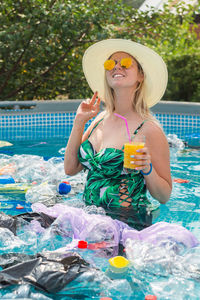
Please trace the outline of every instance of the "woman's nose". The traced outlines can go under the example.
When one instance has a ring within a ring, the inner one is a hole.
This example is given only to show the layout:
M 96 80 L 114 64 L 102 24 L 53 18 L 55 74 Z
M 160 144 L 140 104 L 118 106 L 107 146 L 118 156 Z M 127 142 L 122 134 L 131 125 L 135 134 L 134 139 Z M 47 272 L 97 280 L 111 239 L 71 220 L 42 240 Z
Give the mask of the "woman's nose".
M 121 66 L 121 62 L 119 61 L 115 61 L 115 65 L 114 69 L 121 69 L 122 67 Z

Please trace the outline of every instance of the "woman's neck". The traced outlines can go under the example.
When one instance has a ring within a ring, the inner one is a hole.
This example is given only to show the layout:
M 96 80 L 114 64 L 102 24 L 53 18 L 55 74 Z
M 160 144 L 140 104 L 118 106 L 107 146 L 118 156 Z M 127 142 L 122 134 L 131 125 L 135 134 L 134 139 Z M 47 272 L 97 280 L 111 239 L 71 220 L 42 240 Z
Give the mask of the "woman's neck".
M 134 96 L 134 92 L 131 90 L 123 89 L 121 89 L 114 92 L 115 109 L 115 112 L 121 114 L 125 116 L 126 115 L 132 112 L 134 112 L 133 102 Z

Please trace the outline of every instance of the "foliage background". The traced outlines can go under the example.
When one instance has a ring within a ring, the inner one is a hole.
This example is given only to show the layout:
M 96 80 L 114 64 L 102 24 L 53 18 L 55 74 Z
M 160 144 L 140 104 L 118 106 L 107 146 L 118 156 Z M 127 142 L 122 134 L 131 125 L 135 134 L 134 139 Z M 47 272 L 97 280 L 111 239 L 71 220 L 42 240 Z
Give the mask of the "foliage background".
M 147 12 L 140 12 L 132 6 L 128 5 L 130 1 L 123 1 L 103 0 L 99 1 L 85 0 L 1 0 L 0 21 L 0 100 L 11 100 L 54 99 L 60 95 L 72 99 L 79 99 L 91 96 L 91 92 L 83 75 L 81 61 L 83 53 L 88 46 L 99 40 L 109 38 L 126 38 L 147 45 L 162 55 L 168 66 L 169 76 L 169 83 L 163 99 L 181 101 L 195 101 L 200 102 L 200 85 L 199 81 L 200 75 L 200 43 L 194 31 L 194 9 L 191 5 L 186 7 L 180 4 L 173 8 L 173 14 L 169 6 L 165 6 L 163 11 L 156 11 L 152 8 Z

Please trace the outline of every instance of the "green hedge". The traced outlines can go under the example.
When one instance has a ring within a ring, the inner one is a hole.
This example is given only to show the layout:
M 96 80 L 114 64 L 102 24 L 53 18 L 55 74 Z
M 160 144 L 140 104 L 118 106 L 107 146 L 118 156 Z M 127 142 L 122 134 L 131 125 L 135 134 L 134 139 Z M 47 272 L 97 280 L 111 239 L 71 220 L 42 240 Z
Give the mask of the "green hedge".
M 184 55 L 170 58 L 167 62 L 169 78 L 167 89 L 165 94 L 163 98 L 166 100 L 184 101 L 191 102 L 200 102 L 200 54 L 186 54 Z
M 83 75 L 81 62 L 83 53 L 88 46 L 99 40 L 110 38 L 126 38 L 147 45 L 159 53 L 167 63 L 169 71 L 169 83 L 164 99 L 187 101 L 199 101 L 200 96 L 199 79 L 199 70 L 200 60 L 196 53 L 200 53 L 200 41 L 191 30 L 191 26 L 194 22 L 194 8 L 190 5 L 186 7 L 179 4 L 174 8 L 175 13 L 171 12 L 170 7 L 166 5 L 163 11 L 158 12 L 151 9 L 147 12 L 140 12 L 131 6 L 127 6 L 123 0 L 118 0 L 114 4 L 113 0 L 54 0 L 50 1 L 42 0 L 6 0 L 1 3 L 0 18 L 0 100 L 11 100 L 54 99 L 59 96 L 61 98 L 67 95 L 70 99 L 91 97 L 91 92 Z

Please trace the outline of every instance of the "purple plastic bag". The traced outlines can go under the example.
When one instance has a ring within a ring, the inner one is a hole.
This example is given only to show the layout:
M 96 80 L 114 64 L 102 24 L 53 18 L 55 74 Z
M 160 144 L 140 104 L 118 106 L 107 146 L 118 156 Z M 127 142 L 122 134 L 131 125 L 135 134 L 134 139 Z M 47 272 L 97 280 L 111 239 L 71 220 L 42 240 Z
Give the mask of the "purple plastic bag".
M 185 228 L 181 226 L 176 224 L 172 224 L 165 222 L 159 222 L 154 224 L 149 227 L 139 231 L 132 229 L 124 229 L 123 233 L 122 234 L 122 242 L 124 246 L 125 244 L 127 239 L 129 238 L 133 240 L 143 241 L 144 242 L 152 244 L 157 245 L 163 242 L 163 241 L 170 240 L 174 242 L 181 243 L 187 247 L 189 248 L 197 246 L 199 242 L 196 238 L 190 231 Z
M 71 233 L 71 238 L 79 240 L 85 240 L 91 243 L 104 241 L 108 241 L 108 246 L 116 246 L 121 242 L 125 247 L 126 240 L 129 238 L 133 240 L 143 241 L 152 244 L 157 245 L 168 240 L 182 244 L 189 248 L 197 246 L 199 242 L 191 232 L 182 226 L 165 222 L 159 222 L 152 225 L 151 226 L 140 231 L 135 230 L 126 224 L 118 220 L 114 220 L 110 217 L 102 215 L 92 214 L 87 214 L 83 209 L 71 207 L 63 204 L 57 204 L 52 207 L 47 207 L 41 203 L 34 203 L 32 206 L 32 210 L 38 213 L 42 212 L 56 218 L 55 222 L 67 235 L 70 227 Z
M 38 213 L 42 212 L 53 217 L 57 218 L 53 223 L 60 227 L 66 234 L 68 233 L 70 226 L 73 233 L 73 239 L 85 240 L 89 242 L 95 242 L 108 241 L 109 246 L 115 246 L 119 244 L 120 235 L 119 232 L 119 225 L 110 217 L 102 215 L 92 214 L 88 214 L 81 209 L 72 207 L 62 204 L 57 204 L 52 207 L 47 207 L 41 203 L 34 203 L 32 206 L 32 210 Z

